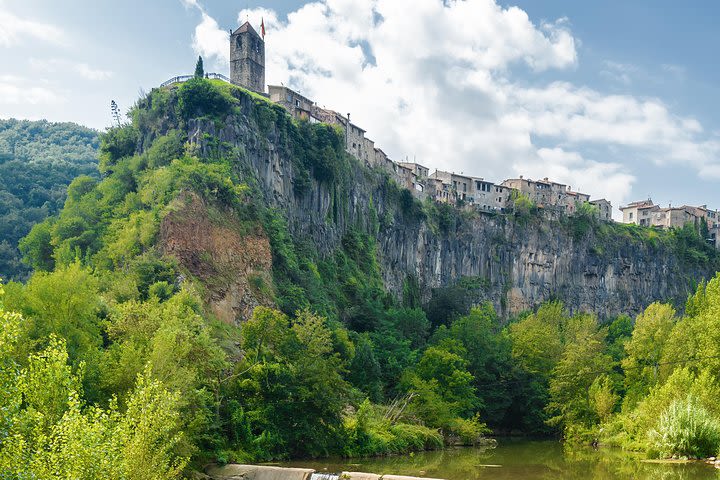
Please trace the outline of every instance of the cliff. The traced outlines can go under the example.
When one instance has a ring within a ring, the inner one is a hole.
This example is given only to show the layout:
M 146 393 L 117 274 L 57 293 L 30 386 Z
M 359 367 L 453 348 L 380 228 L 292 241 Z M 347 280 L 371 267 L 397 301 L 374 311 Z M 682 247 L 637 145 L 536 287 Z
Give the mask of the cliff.
M 696 283 L 715 274 L 717 259 L 701 248 L 700 255 L 689 259 L 671 234 L 621 225 L 602 223 L 585 218 L 553 219 L 538 213 L 500 215 L 466 211 L 417 201 L 397 186 L 381 171 L 370 169 L 346 155 L 330 155 L 336 164 L 322 165 L 307 152 L 313 147 L 303 135 L 318 134 L 318 130 L 292 123 L 282 109 L 239 91 L 233 93 L 238 105 L 232 114 L 175 121 L 170 114 L 150 136 L 163 134 L 177 122 L 203 158 L 227 157 L 247 184 L 252 185 L 264 206 L 280 213 L 295 244 L 310 244 L 321 259 L 343 248 L 343 239 L 350 230 L 366 233 L 375 241 L 375 252 L 380 275 L 386 289 L 398 300 L 409 283 L 417 285 L 422 303 L 427 304 L 435 294 L 471 277 L 474 287 L 465 291 L 471 302 L 490 300 L 504 317 L 524 311 L 552 298 L 562 300 L 571 311 L 592 311 L 604 318 L 622 313 L 635 314 L 654 300 L 671 301 L 681 306 Z M 245 280 L 230 279 L 214 295 L 236 305 L 226 306 L 241 318 L 247 315 L 247 306 L 269 301 L 259 296 L 248 298 Z M 236 240 L 215 245 L 221 249 L 249 248 L 259 243 Z M 263 261 L 247 268 L 244 262 L 235 272 L 261 271 L 269 265 Z M 212 250 L 206 242 L 199 242 L 197 249 Z M 193 257 L 186 249 L 180 260 Z M 172 243 L 171 235 L 164 235 L 165 243 Z M 215 256 L 228 254 L 217 250 Z

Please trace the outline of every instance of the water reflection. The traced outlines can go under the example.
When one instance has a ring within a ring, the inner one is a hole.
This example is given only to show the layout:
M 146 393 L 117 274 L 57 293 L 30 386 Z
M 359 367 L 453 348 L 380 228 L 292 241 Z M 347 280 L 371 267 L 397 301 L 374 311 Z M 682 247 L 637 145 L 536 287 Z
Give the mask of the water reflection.
M 406 456 L 366 459 L 340 459 L 317 461 L 299 461 L 282 463 L 286 466 L 300 466 L 313 468 L 320 472 L 361 471 L 442 478 L 449 480 L 466 480 L 485 479 L 512 480 L 527 479 L 531 480 L 560 479 L 616 480 L 629 478 L 645 480 L 691 480 L 720 479 L 720 473 L 712 467 L 699 463 L 681 464 L 657 464 L 643 462 L 640 456 L 612 449 L 595 450 L 588 448 L 566 449 L 558 442 L 550 441 L 500 440 L 496 448 L 459 448 L 436 452 L 426 452 Z

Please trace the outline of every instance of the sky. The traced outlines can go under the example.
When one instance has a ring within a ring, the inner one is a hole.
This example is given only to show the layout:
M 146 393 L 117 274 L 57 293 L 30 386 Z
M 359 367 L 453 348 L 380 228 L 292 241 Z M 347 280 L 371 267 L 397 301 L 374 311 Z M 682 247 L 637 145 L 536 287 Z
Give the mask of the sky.
M 248 19 L 257 28 L 262 18 L 266 27 L 266 79 L 269 84 L 285 84 L 329 108 L 348 114 L 393 160 L 414 160 L 429 167 L 473 175 L 498 182 L 510 177 L 549 178 L 618 205 L 650 197 L 662 206 L 688 204 L 720 208 L 720 122 L 716 116 L 720 102 L 715 90 L 720 72 L 715 50 L 720 42 L 720 1 L 608 0 L 599 3 L 570 0 L 341 0 L 240 2 L 225 0 L 125 0 L 121 2 L 26 0 L 0 0 L 0 117 L 73 121 L 102 130 L 111 123 L 109 102 L 115 99 L 125 112 L 143 94 L 172 76 L 192 73 L 198 55 L 204 56 L 206 71 L 228 74 L 228 31 Z

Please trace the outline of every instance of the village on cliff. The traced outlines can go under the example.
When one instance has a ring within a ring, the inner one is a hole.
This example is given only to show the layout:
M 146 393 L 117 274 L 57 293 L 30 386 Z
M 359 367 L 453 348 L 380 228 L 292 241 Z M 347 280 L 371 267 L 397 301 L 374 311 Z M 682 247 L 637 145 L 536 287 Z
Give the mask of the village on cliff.
M 486 212 L 505 212 L 511 210 L 519 192 L 544 211 L 562 215 L 573 215 L 585 202 L 596 206 L 593 210 L 600 220 L 613 221 L 611 203 L 605 199 L 591 199 L 590 195 L 572 190 L 571 186 L 552 181 L 547 178 L 533 180 L 522 176 L 497 183 L 479 177 L 438 170 L 431 173 L 429 168 L 418 163 L 393 161 L 366 136 L 366 131 L 350 121 L 350 114 L 344 115 L 332 110 L 319 107 L 317 103 L 284 85 L 268 85 L 265 91 L 265 57 L 264 26 L 260 36 L 248 21 L 230 33 L 230 78 L 217 74 L 210 74 L 259 94 L 282 106 L 295 118 L 315 123 L 325 123 L 339 126 L 345 133 L 346 151 L 367 166 L 384 169 L 399 185 L 411 191 L 416 198 L 464 206 Z M 670 206 L 663 208 L 648 199 L 620 207 L 623 223 L 660 228 L 678 228 L 690 223 L 699 227 L 704 222 L 707 226 L 708 242 L 720 250 L 720 212 L 705 206 Z M 186 76 L 169 80 L 166 84 L 190 78 Z

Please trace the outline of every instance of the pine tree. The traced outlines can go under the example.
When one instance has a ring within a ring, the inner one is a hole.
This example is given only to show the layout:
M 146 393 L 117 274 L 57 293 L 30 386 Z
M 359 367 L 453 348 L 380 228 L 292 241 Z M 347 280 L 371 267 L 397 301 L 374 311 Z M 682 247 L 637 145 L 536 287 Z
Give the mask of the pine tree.
M 204 77 L 204 73 L 203 60 L 201 56 L 199 56 L 196 65 L 194 74 L 195 78 L 202 78 Z

